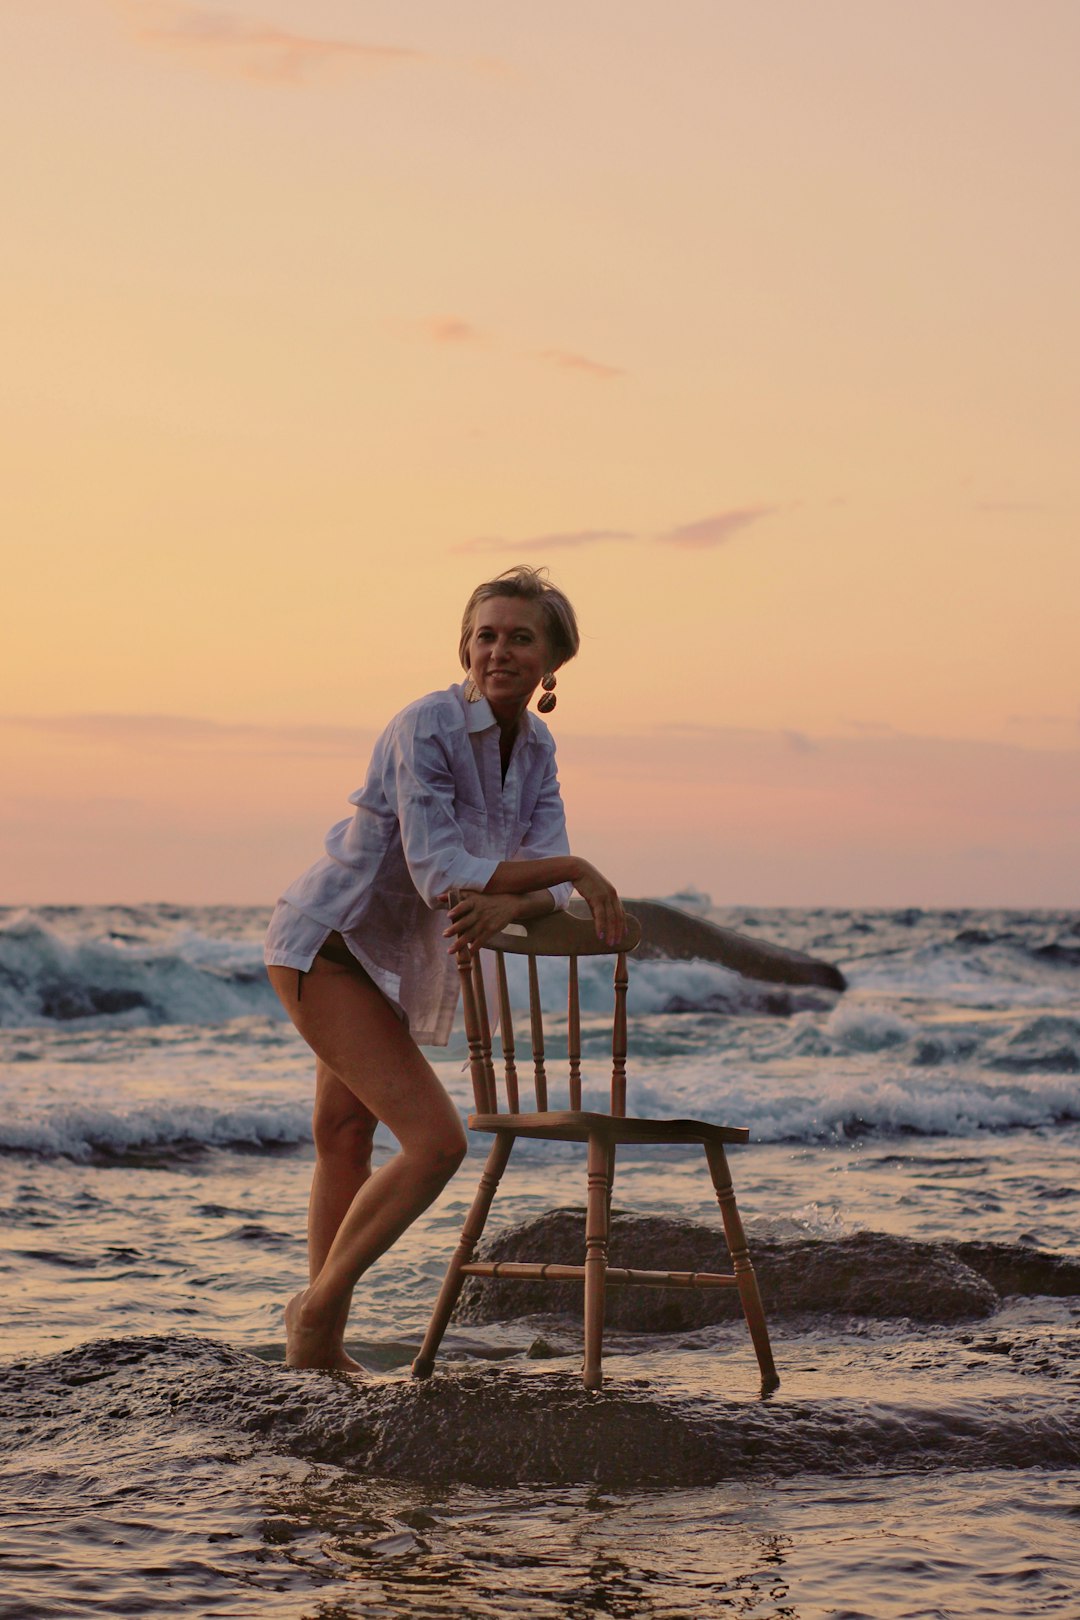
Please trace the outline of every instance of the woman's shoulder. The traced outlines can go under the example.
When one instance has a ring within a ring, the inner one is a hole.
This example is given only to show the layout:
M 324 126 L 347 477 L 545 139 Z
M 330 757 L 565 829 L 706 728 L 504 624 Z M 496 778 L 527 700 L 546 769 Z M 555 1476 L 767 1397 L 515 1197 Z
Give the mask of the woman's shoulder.
M 429 693 L 411 702 L 396 714 L 387 727 L 384 735 L 417 736 L 445 735 L 451 732 L 465 729 L 465 711 L 461 685 L 453 685 L 446 689 Z

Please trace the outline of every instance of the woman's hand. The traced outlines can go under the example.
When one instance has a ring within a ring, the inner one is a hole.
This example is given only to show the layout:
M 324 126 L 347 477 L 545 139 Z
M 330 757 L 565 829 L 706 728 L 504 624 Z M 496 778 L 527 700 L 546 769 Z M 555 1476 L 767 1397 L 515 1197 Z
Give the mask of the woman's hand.
M 450 953 L 455 954 L 464 946 L 477 950 L 509 923 L 519 921 L 522 911 L 522 896 L 511 894 L 493 894 L 465 890 L 449 913 L 450 925 L 444 932 L 444 937 L 451 939 Z
M 626 922 L 623 907 L 616 889 L 597 869 L 587 862 L 581 862 L 582 870 L 574 885 L 577 891 L 589 906 L 599 940 L 610 946 L 618 945 L 626 932 Z

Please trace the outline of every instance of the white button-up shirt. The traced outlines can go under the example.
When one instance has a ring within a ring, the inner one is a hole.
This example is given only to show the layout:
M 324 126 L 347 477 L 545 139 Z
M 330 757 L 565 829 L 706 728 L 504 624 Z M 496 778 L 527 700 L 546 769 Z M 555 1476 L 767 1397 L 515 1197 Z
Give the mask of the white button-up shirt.
M 447 1044 L 458 993 L 458 969 L 444 936 L 446 914 L 438 899 L 452 888 L 483 890 L 500 861 L 560 855 L 569 851 L 552 736 L 543 721 L 528 711 L 523 714 L 503 781 L 498 724 L 485 698 L 468 704 L 462 684 L 415 701 L 392 720 L 376 744 L 364 787 L 349 797 L 356 814 L 332 827 L 325 841 L 326 855 L 285 890 L 270 922 L 264 955 L 266 962 L 307 971 L 329 932 L 337 931 L 378 986 L 407 1017 L 410 1031 L 419 1043 Z M 566 907 L 573 885 L 552 887 L 556 907 Z

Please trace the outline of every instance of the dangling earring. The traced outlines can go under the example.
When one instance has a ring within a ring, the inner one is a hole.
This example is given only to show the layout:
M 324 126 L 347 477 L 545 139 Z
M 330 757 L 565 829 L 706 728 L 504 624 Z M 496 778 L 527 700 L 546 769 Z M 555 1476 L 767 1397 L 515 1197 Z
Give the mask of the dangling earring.
M 471 704 L 477 702 L 481 699 L 482 695 L 470 673 L 465 684 L 465 697 L 467 702 Z
M 544 676 L 541 683 L 543 694 L 537 704 L 538 713 L 549 714 L 556 708 L 557 699 L 553 692 L 557 684 L 555 674 L 551 672 Z

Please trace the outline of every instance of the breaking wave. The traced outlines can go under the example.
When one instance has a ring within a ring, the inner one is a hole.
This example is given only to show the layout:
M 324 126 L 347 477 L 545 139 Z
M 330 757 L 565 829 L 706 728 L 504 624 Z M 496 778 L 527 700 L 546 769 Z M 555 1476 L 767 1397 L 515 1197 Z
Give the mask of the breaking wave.
M 67 1158 L 78 1161 L 149 1160 L 161 1164 L 190 1157 L 194 1153 L 211 1149 L 257 1152 L 272 1152 L 296 1147 L 311 1140 L 311 1106 L 267 1103 L 218 1109 L 209 1106 L 156 1104 L 124 1110 L 66 1104 L 50 1107 L 35 1115 L 4 1119 L 0 1124 L 0 1152 L 26 1154 L 47 1159 Z
M 631 1074 L 632 1112 L 658 1118 L 702 1117 L 749 1127 L 752 1142 L 801 1143 L 845 1142 L 863 1138 L 948 1137 L 1066 1125 L 1080 1119 L 1080 1093 L 1073 1078 L 1039 1073 L 997 1084 L 950 1072 L 905 1070 L 891 1076 L 873 1073 L 819 1080 L 812 1089 L 743 1073 L 709 1079 L 699 1065 L 672 1072 L 664 1083 Z M 159 1102 L 110 1107 L 68 1101 L 42 1105 L 19 1103 L 0 1122 L 0 1153 L 98 1162 L 151 1160 L 159 1165 L 211 1150 L 269 1154 L 300 1148 L 310 1141 L 310 1103 L 266 1099 L 223 1106 Z M 587 1073 L 583 1106 L 605 1109 L 605 1077 Z M 471 1110 L 467 1077 L 455 1066 L 456 1095 L 463 1115 Z M 528 1152 L 559 1156 L 568 1151 L 561 1143 L 531 1143 Z M 377 1142 L 391 1141 L 380 1126 Z
M 218 1025 L 249 1016 L 282 1016 L 262 964 L 261 930 L 253 929 L 252 913 L 241 914 L 234 936 L 206 933 L 182 916 L 169 927 L 121 929 L 111 925 L 90 931 L 25 912 L 0 916 L 0 1026 L 11 1028 L 108 1026 L 127 1027 L 167 1024 Z M 779 1015 L 830 1008 L 836 998 L 826 991 L 755 983 L 713 963 L 648 961 L 636 965 L 631 978 L 630 1013 L 711 1012 L 733 1015 Z M 581 987 L 583 1010 L 601 1012 L 610 1008 L 612 971 L 609 959 L 589 959 L 582 962 Z M 565 1004 L 565 976 L 555 964 L 543 964 L 541 974 L 545 1007 L 553 1011 Z M 524 962 L 510 958 L 511 983 L 518 1003 L 528 1003 Z

